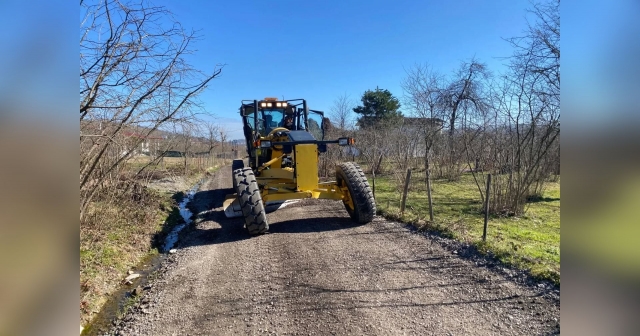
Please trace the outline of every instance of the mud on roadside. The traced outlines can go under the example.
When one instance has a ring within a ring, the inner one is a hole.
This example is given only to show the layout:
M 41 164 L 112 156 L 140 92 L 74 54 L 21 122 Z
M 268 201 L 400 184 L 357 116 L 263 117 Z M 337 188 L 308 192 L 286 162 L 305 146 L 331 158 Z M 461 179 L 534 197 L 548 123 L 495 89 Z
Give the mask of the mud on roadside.
M 112 321 L 118 316 L 123 315 L 128 308 L 136 303 L 143 291 L 147 289 L 147 281 L 153 277 L 166 255 L 162 249 L 165 240 L 175 226 L 185 223 L 178 205 L 189 189 L 197 182 L 203 180 L 203 174 L 186 178 L 179 176 L 166 176 L 146 183 L 145 188 L 163 200 L 154 206 L 156 212 L 165 214 L 161 225 L 150 231 L 150 229 L 136 234 L 136 242 L 126 240 L 118 243 L 121 253 L 131 253 L 127 258 L 128 262 L 124 270 L 121 270 L 122 265 L 116 269 L 112 269 L 107 276 L 102 276 L 99 280 L 102 286 L 95 285 L 91 288 L 85 288 L 81 307 L 90 305 L 99 309 L 93 308 L 87 313 L 81 312 L 84 328 L 83 335 L 93 335 L 103 333 L 112 325 Z M 141 276 L 126 283 L 122 281 L 130 272 Z M 132 247 L 125 246 L 135 243 L 137 252 L 133 254 Z M 89 290 L 97 291 L 95 295 L 87 296 Z M 211 175 L 207 173 L 204 178 Z M 130 222 L 127 226 L 133 226 Z

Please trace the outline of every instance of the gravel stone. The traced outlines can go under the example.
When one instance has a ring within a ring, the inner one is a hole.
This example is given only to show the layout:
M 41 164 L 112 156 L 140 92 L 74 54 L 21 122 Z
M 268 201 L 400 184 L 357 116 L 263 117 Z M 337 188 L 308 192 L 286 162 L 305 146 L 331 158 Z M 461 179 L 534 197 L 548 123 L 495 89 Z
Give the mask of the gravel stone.
M 352 222 L 341 201 L 321 200 L 305 200 L 268 214 L 269 234 L 250 237 L 244 228 L 242 218 L 227 219 L 221 207 L 225 195 L 231 192 L 230 167 L 224 168 L 209 177 L 189 205 L 195 219 L 191 226 L 184 229 L 175 247 L 179 253 L 168 255 L 142 294 L 141 302 L 150 303 L 128 311 L 124 318 L 116 321 L 109 335 L 238 335 L 268 333 L 279 335 L 349 335 L 353 334 L 382 335 L 535 335 L 559 333 L 560 292 L 555 286 L 530 281 L 524 272 L 507 268 L 475 252 L 472 246 L 433 234 L 420 232 L 410 226 L 376 217 L 371 223 L 360 225 Z

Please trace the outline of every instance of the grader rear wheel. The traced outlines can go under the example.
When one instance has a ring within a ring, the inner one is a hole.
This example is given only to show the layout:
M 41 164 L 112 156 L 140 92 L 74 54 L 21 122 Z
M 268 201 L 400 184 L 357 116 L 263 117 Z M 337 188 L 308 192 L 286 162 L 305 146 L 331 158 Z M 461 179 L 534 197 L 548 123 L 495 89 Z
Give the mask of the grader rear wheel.
M 269 228 L 266 215 L 259 188 L 254 174 L 251 168 L 245 168 L 234 171 L 234 176 L 236 183 L 236 189 L 237 195 L 243 214 L 245 222 L 245 226 L 250 235 L 255 235 L 262 234 L 267 232 Z
M 336 168 L 336 178 L 338 186 L 342 188 L 347 188 L 348 194 L 343 201 L 344 205 L 352 220 L 360 224 L 365 224 L 371 222 L 376 212 L 376 206 L 372 191 L 364 173 L 358 165 L 352 162 L 340 163 Z

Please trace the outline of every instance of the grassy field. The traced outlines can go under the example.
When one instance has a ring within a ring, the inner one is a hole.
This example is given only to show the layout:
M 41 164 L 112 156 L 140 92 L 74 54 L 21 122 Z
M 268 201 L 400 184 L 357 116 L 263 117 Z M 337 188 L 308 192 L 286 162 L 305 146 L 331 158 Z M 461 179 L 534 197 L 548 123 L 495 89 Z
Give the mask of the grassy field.
M 427 227 L 459 240 L 473 243 L 482 251 L 492 253 L 505 263 L 530 271 L 531 275 L 537 278 L 548 279 L 559 285 L 560 279 L 560 182 L 548 182 L 541 200 L 527 203 L 525 215 L 517 217 L 493 217 L 489 219 L 486 244 L 482 242 L 483 222 L 482 206 L 479 192 L 470 173 L 465 175 L 458 181 L 436 180 L 432 182 L 432 196 L 434 207 L 434 223 L 430 223 Z M 400 217 L 400 208 L 401 194 L 396 184 L 389 176 L 376 178 L 376 200 L 381 213 L 392 218 L 416 224 L 421 227 L 426 225 L 429 218 L 428 201 L 423 179 L 412 178 L 412 187 L 407 199 L 407 205 L 404 216 Z

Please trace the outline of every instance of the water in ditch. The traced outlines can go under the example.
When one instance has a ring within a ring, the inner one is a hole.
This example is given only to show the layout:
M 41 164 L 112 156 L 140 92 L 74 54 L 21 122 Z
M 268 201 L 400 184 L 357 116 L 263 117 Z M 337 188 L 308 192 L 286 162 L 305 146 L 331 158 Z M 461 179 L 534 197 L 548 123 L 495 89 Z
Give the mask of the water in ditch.
M 169 251 L 174 247 L 178 240 L 180 231 L 187 227 L 191 222 L 192 213 L 188 208 L 189 203 L 205 179 L 201 179 L 187 193 L 179 204 L 179 212 L 184 222 L 175 226 L 167 236 L 164 241 L 160 253 L 148 255 L 133 268 L 140 276 L 134 279 L 128 284 L 123 284 L 111 294 L 99 313 L 95 316 L 90 324 L 83 329 L 81 335 L 102 335 L 108 333 L 112 327 L 114 322 L 132 297 L 131 293 L 134 288 L 143 287 L 150 281 L 149 277 L 153 275 L 161 266 Z

